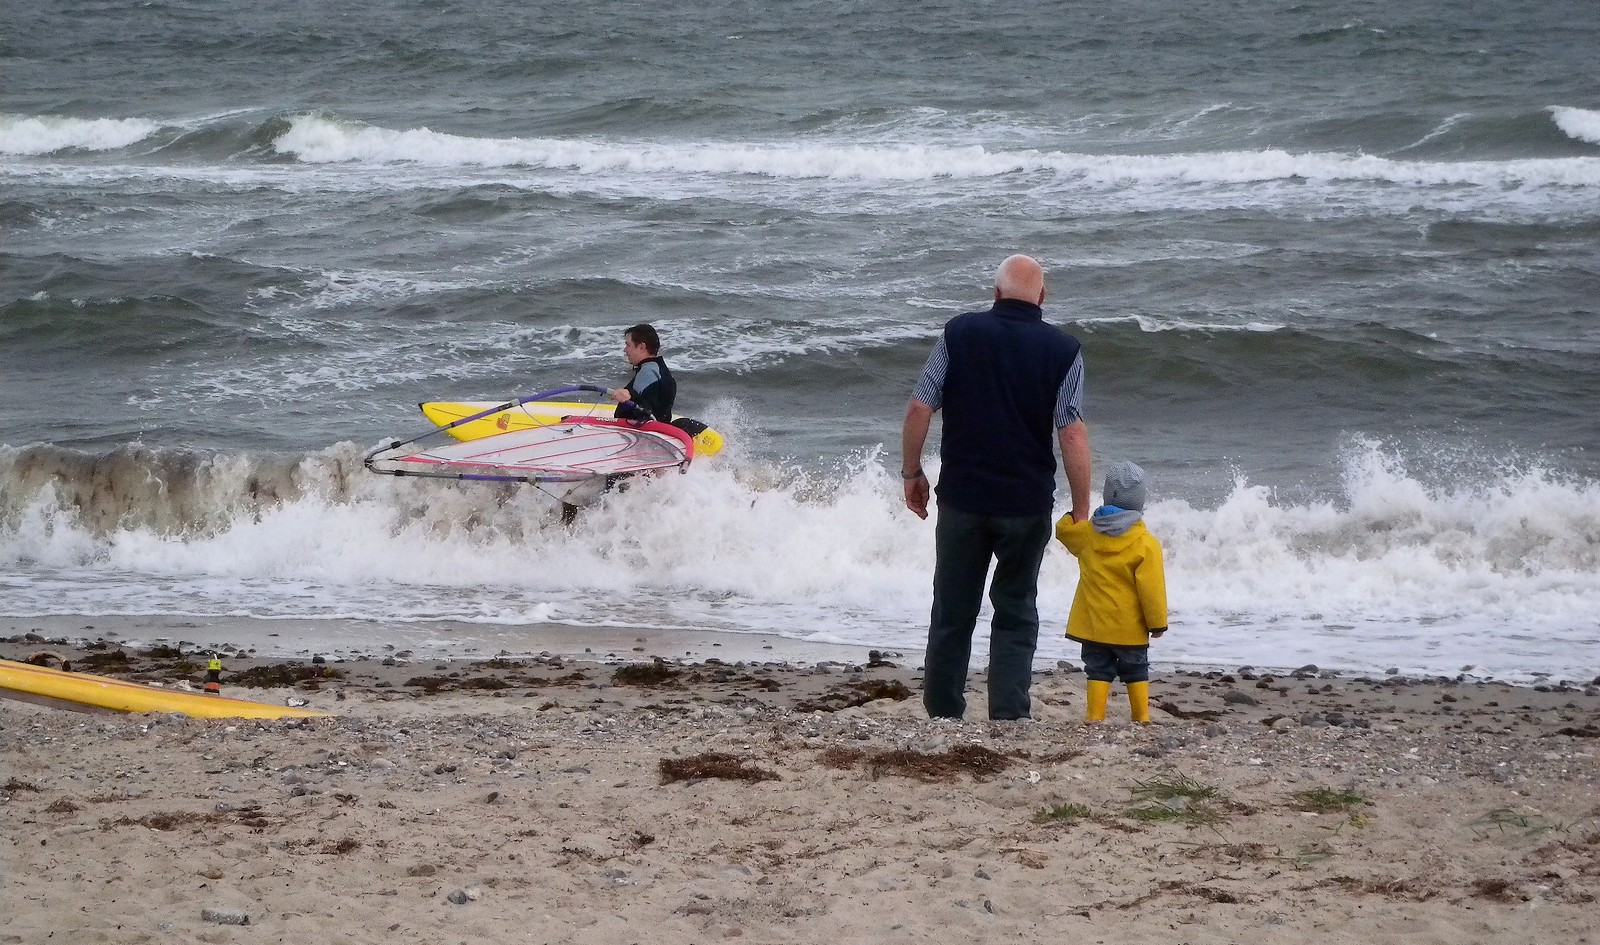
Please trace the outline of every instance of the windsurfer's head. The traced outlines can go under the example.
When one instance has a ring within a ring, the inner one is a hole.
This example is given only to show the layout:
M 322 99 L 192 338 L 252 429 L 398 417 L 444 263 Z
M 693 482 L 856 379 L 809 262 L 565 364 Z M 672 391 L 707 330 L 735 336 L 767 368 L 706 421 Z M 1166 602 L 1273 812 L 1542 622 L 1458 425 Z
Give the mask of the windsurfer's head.
M 1013 299 L 1042 305 L 1045 297 L 1044 275 L 1040 264 L 1030 256 L 1018 254 L 1009 257 L 1000 264 L 995 277 L 995 299 Z
M 626 329 L 624 336 L 624 353 L 630 363 L 636 365 L 648 358 L 660 355 L 660 341 L 658 333 L 650 324 L 642 323 Z

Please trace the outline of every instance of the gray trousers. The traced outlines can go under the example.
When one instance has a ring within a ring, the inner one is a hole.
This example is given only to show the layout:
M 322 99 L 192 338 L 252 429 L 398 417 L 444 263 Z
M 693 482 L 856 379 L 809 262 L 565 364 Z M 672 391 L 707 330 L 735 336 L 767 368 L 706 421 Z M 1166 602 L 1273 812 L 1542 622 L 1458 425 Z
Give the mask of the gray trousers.
M 991 561 L 996 565 L 988 590 L 994 613 L 991 625 L 989 668 L 989 718 L 1006 720 L 1030 717 L 1032 664 L 1038 636 L 1037 583 L 1041 562 L 1053 530 L 1050 515 L 1019 517 L 985 516 L 942 507 L 937 510 L 934 590 L 925 667 L 923 702 L 930 717 L 961 718 L 966 710 L 965 690 L 973 636 Z

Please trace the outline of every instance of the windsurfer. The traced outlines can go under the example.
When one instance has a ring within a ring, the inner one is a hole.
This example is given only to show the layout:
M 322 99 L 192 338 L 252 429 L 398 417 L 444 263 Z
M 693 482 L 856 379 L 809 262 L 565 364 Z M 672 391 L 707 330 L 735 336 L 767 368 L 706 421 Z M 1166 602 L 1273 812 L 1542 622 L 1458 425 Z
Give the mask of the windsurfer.
M 676 382 L 660 353 L 660 337 L 651 324 L 643 323 L 628 328 L 624 334 L 623 354 L 634 369 L 627 386 L 607 391 L 618 404 L 615 413 L 616 418 L 635 421 L 658 420 L 665 423 L 672 422 L 672 411 L 677 391 Z
M 616 418 L 641 423 L 652 419 L 670 424 L 677 390 L 676 381 L 660 353 L 661 344 L 658 332 L 649 323 L 640 323 L 625 330 L 623 352 L 634 371 L 625 387 L 608 390 L 607 394 L 618 403 L 614 414 Z M 582 506 L 578 503 L 563 500 L 561 504 L 561 519 L 564 525 L 573 525 Z M 633 474 L 606 475 L 602 492 L 623 488 L 623 482 Z

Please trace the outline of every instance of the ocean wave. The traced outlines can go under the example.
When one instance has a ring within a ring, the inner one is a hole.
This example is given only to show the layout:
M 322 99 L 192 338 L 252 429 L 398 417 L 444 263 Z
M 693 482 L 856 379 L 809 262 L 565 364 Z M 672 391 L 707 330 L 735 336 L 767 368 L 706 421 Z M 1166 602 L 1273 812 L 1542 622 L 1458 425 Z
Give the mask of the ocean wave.
M 245 578 L 389 583 L 474 589 L 511 584 L 555 592 L 568 584 L 591 589 L 664 580 L 696 585 L 702 593 L 760 593 L 764 596 L 818 596 L 853 572 L 871 585 L 873 565 L 889 562 L 893 507 L 882 505 L 883 470 L 830 480 L 768 464 L 740 462 L 736 447 L 728 453 L 733 465 L 705 459 L 694 475 L 644 483 L 585 515 L 578 535 L 560 525 L 557 502 L 534 488 L 414 481 L 372 475 L 361 467 L 360 450 L 348 443 L 309 455 L 260 455 L 157 449 L 135 444 L 100 454 L 45 446 L 0 448 L 0 482 L 7 484 L 0 510 L 0 561 L 64 568 L 87 567 Z M 878 519 L 882 533 L 848 548 L 829 547 L 824 535 L 839 532 L 847 521 Z M 770 569 L 783 552 L 764 528 L 787 519 L 789 547 L 805 546 L 806 567 Z M 652 505 L 654 524 L 644 530 L 626 521 Z M 529 554 L 543 563 L 529 575 Z M 747 517 L 752 504 L 768 508 Z
M 358 447 L 346 443 L 311 454 L 256 454 L 168 449 L 132 444 L 99 454 L 50 446 L 1 447 L 0 561 L 84 565 L 138 546 L 150 559 L 122 556 L 121 565 L 140 569 L 178 558 L 199 571 L 278 576 L 340 575 L 349 580 L 411 580 L 415 562 L 401 553 L 408 544 L 459 564 L 423 583 L 469 586 L 521 572 L 523 563 L 499 561 L 499 552 L 525 541 L 528 554 L 573 558 L 561 579 L 602 566 L 639 580 L 651 575 L 737 593 L 821 594 L 850 573 L 871 584 L 874 570 L 900 573 L 894 554 L 913 526 L 894 517 L 900 496 L 879 454 L 871 451 L 830 471 L 806 471 L 743 457 L 738 450 L 700 463 L 688 478 L 671 477 L 605 503 L 587 520 L 581 538 L 550 526 L 557 505 L 536 490 L 515 486 L 408 481 L 373 475 L 362 469 Z M 1342 493 L 1318 501 L 1284 502 L 1240 473 L 1229 496 L 1216 508 L 1199 508 L 1180 498 L 1163 498 L 1148 513 L 1168 542 L 1172 566 L 1192 588 L 1186 599 L 1228 607 L 1300 593 L 1272 583 L 1292 572 L 1325 605 L 1358 606 L 1373 595 L 1406 613 L 1459 609 L 1463 602 L 1437 593 L 1391 598 L 1390 591 L 1471 577 L 1511 583 L 1569 578 L 1575 591 L 1600 600 L 1600 583 L 1588 583 L 1600 570 L 1600 483 L 1564 479 L 1535 464 L 1486 465 L 1362 438 L 1345 450 Z M 364 542 L 395 557 L 342 561 L 290 553 L 327 539 L 333 518 L 353 532 L 335 537 L 341 549 Z M 628 509 L 671 501 L 647 524 L 628 520 Z M 1358 587 L 1324 573 L 1331 569 L 1365 574 Z M 220 541 L 233 545 L 226 560 L 209 556 Z M 614 575 L 590 570 L 584 580 L 611 582 Z M 1497 607 L 1533 605 L 1500 597 Z
M 591 174 L 614 172 L 756 175 L 778 178 L 822 178 L 893 182 L 1046 173 L 1066 179 L 1107 186 L 1149 182 L 1231 184 L 1272 181 L 1362 181 L 1413 185 L 1536 186 L 1584 187 L 1600 184 L 1600 158 L 1533 158 L 1499 161 L 1400 161 L 1363 154 L 1295 153 L 1279 149 L 1162 154 L 1085 154 L 1024 148 L 994 151 L 977 144 L 964 146 L 749 142 L 613 142 L 542 138 L 479 138 L 436 132 L 425 128 L 394 130 L 307 114 L 293 119 L 274 143 L 275 150 L 307 163 L 408 163 L 442 166 L 565 168 Z
M 270 307 L 278 315 L 301 316 L 309 312 L 342 311 L 361 306 L 393 305 L 426 297 L 435 297 L 476 290 L 491 291 L 495 286 L 494 281 L 465 277 L 447 279 L 372 269 L 322 269 L 296 272 L 297 284 L 268 286 L 250 290 L 251 306 Z
M 163 127 L 161 123 L 139 118 L 119 118 L 86 119 L 60 116 L 28 116 L 12 114 L 0 114 L 0 154 L 29 155 L 44 155 L 73 150 L 88 151 L 108 151 L 121 149 L 157 134 Z
M 1549 111 L 1558 128 L 1572 138 L 1591 144 L 1600 144 L 1600 111 L 1561 106 L 1551 106 Z
M 1179 332 L 1275 332 L 1284 330 L 1287 326 L 1282 323 L 1248 320 L 1231 322 L 1218 320 L 1198 321 L 1174 315 L 1141 314 L 1082 318 L 1076 320 L 1076 324 L 1087 326 L 1105 326 L 1134 325 L 1142 333 Z
M 136 445 L 94 455 L 50 447 L 0 448 L 0 562 L 12 576 L 7 604 L 13 613 L 223 613 L 262 616 L 711 627 L 846 642 L 916 646 L 925 622 L 932 529 L 901 509 L 898 483 L 883 455 L 872 451 L 825 471 L 803 471 L 728 453 L 677 476 L 644 482 L 585 511 L 573 528 L 561 526 L 554 501 L 529 487 L 393 479 L 364 472 L 356 446 L 344 444 L 315 453 L 277 456 L 161 450 Z M 1460 469 L 1450 462 L 1364 440 L 1345 453 L 1342 493 L 1319 500 L 1286 501 L 1241 475 L 1215 508 L 1163 495 L 1157 470 L 1147 521 L 1165 543 L 1175 636 L 1162 656 L 1281 665 L 1290 655 L 1333 665 L 1394 664 L 1454 672 L 1463 661 L 1508 672 L 1579 667 L 1596 658 L 1591 617 L 1600 600 L 1600 483 L 1565 480 L 1533 465 Z M 1056 548 L 1048 555 L 1041 579 L 1041 611 L 1051 624 L 1064 619 L 1077 575 L 1072 559 Z M 1047 634 L 1040 653 L 1071 655 L 1057 634 Z M 1542 641 L 1529 650 L 1506 633 Z
M 508 389 L 490 390 L 499 380 L 512 385 L 525 384 L 531 371 L 566 382 L 617 383 L 626 375 L 616 352 L 624 322 L 602 326 L 565 324 L 529 326 L 507 322 L 453 323 L 443 319 L 431 321 L 426 336 L 407 332 L 374 333 L 315 322 L 276 318 L 273 329 L 280 337 L 293 331 L 314 336 L 315 357 L 308 358 L 305 344 L 291 345 L 223 363 L 176 361 L 149 369 L 139 401 L 146 410 L 189 404 L 262 404 L 374 391 L 446 390 L 468 399 L 507 397 L 516 392 Z M 844 318 L 833 324 L 791 324 L 710 318 L 705 320 L 657 319 L 652 323 L 679 347 L 669 355 L 675 371 L 691 373 L 725 372 L 737 376 L 803 363 L 806 373 L 831 359 L 849 361 L 874 351 L 896 351 L 909 341 L 917 343 L 919 360 L 936 322 L 863 326 Z
M 201 303 L 168 296 L 77 298 L 42 290 L 0 305 L 0 338 L 23 359 L 44 358 L 63 369 L 68 355 L 89 363 L 159 354 L 169 357 L 184 350 L 211 351 L 226 338 L 241 343 L 248 335 L 245 327 Z
M 319 115 L 301 115 L 249 126 L 195 131 L 169 130 L 142 160 L 92 164 L 63 157 L 0 167 L 0 177 L 24 185 L 63 188 L 133 186 L 238 193 L 264 189 L 337 201 L 343 194 L 450 193 L 458 206 L 478 192 L 515 192 L 554 200 L 729 200 L 824 215 L 924 211 L 1027 194 L 1030 200 L 1061 201 L 1073 214 L 1257 208 L 1323 217 L 1432 210 L 1513 219 L 1564 219 L 1583 212 L 1600 182 L 1600 156 L 1467 161 L 1403 160 L 1366 154 L 1280 150 L 1094 154 L 989 145 L 925 144 L 791 139 L 779 142 L 581 140 L 557 138 L 475 138 L 420 129 L 393 131 Z

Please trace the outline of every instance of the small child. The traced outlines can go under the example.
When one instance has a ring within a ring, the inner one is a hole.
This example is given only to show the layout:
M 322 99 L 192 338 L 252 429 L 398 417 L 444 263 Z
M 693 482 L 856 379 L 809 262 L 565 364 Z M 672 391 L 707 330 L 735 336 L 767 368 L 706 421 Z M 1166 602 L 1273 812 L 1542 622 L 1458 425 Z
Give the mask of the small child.
M 1088 520 L 1074 523 L 1069 514 L 1056 522 L 1055 536 L 1079 561 L 1080 576 L 1065 635 L 1082 644 L 1082 658 L 1088 679 L 1087 721 L 1104 721 L 1111 680 L 1120 678 L 1126 686 L 1133 722 L 1148 723 L 1149 640 L 1166 632 L 1168 619 L 1162 547 L 1141 521 L 1146 501 L 1145 473 L 1138 465 L 1123 460 L 1111 468 L 1104 481 L 1103 503 Z

